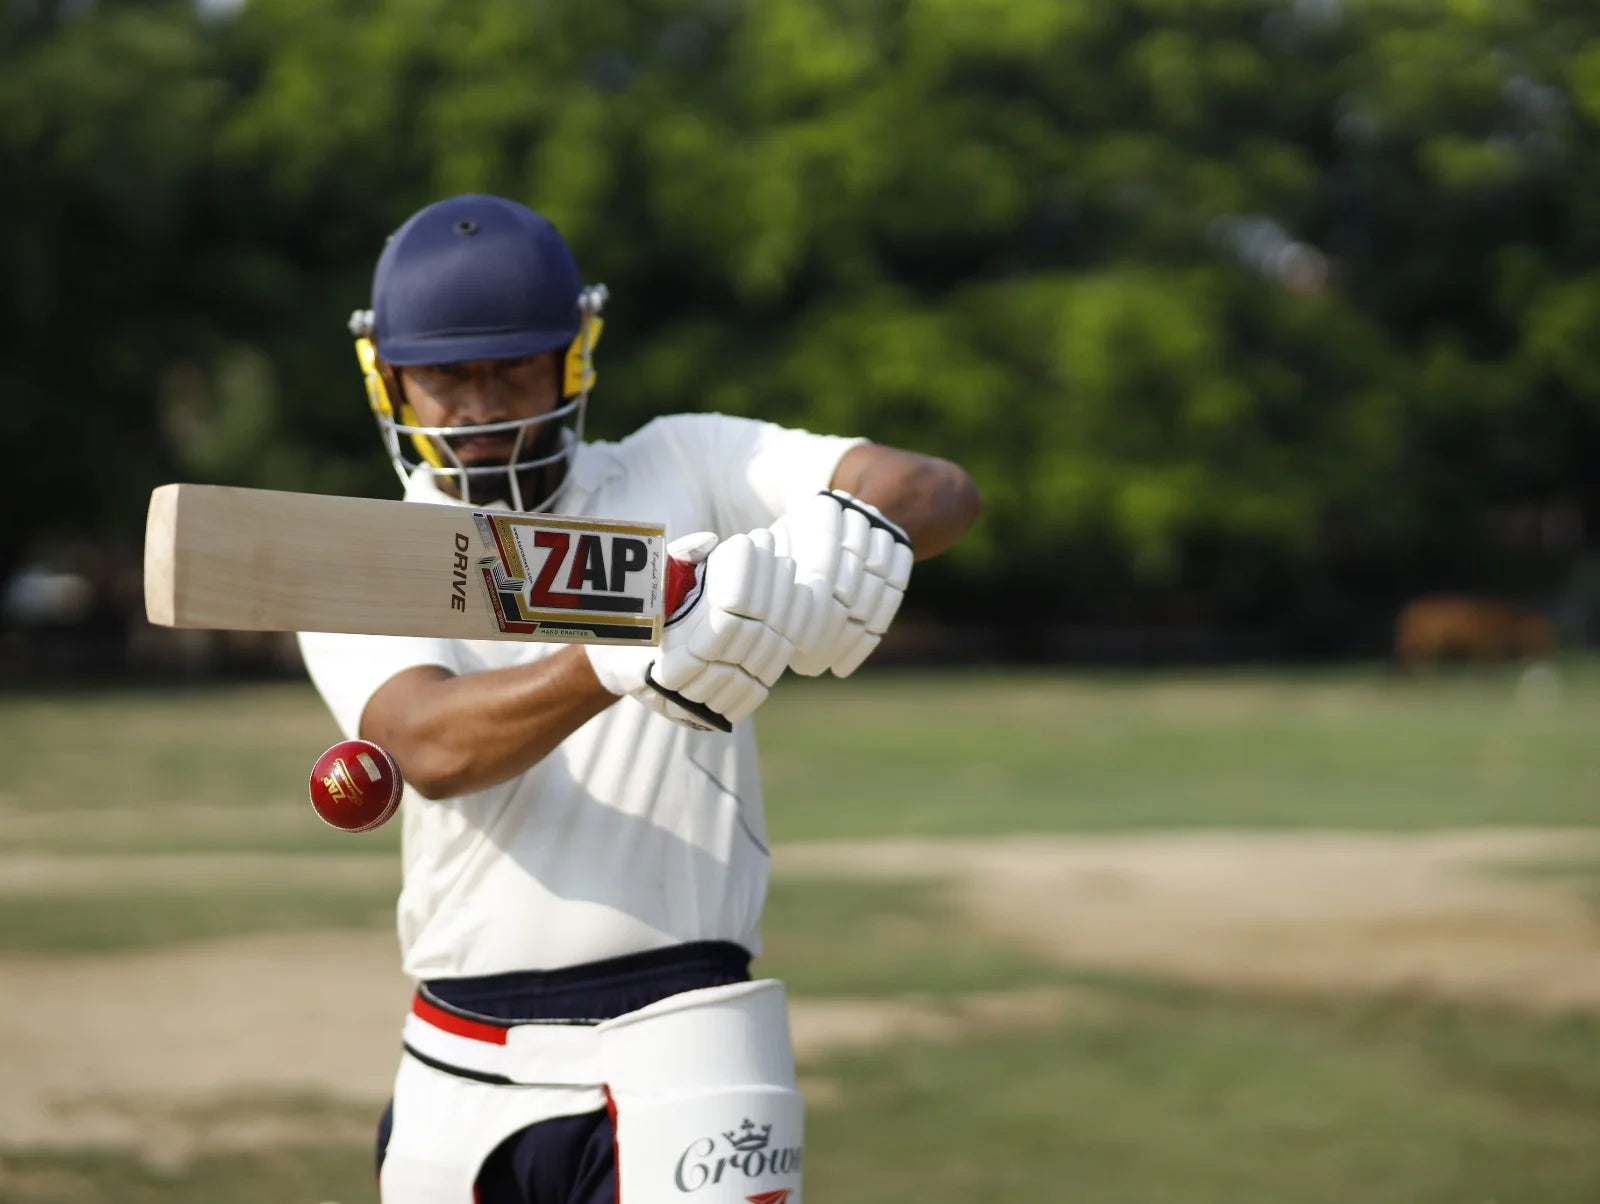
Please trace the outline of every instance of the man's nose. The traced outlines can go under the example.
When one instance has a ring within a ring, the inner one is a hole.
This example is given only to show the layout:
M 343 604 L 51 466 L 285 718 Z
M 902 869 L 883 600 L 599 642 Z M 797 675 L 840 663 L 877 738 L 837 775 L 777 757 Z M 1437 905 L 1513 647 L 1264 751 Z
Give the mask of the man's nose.
M 461 382 L 452 400 L 456 425 L 484 425 L 505 420 L 509 412 L 505 387 L 495 374 L 487 372 L 474 372 Z

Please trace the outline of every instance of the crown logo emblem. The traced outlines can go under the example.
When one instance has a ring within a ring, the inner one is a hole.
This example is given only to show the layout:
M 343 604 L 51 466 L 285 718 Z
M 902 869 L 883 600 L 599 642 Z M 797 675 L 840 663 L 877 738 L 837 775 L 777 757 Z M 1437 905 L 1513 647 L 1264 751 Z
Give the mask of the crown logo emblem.
M 724 1131 L 723 1136 L 733 1148 L 741 1153 L 759 1151 L 765 1149 L 770 1138 L 771 1124 L 764 1125 L 758 1130 L 749 1118 L 745 1118 L 738 1130 L 733 1132 Z

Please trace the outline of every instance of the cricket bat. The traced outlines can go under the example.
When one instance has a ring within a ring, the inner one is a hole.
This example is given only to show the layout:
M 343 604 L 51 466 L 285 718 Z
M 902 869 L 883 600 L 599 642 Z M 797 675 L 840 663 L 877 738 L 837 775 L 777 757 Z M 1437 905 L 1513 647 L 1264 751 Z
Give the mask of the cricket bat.
M 308 631 L 497 640 L 527 640 L 655 645 L 661 640 L 666 532 L 661 524 L 190 484 L 166 484 L 151 492 L 143 562 L 146 611 L 151 623 L 175 627 L 271 631 Z

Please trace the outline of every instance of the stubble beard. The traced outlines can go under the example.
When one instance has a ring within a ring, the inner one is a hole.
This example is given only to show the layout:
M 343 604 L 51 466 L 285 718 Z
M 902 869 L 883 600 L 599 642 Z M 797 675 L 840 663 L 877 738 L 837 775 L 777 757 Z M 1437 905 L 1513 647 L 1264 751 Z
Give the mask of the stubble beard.
M 445 477 L 438 482 L 445 493 L 475 506 L 496 503 L 512 505 L 511 467 L 506 465 L 495 472 L 474 472 L 469 478 Z M 567 462 L 559 460 L 545 465 L 516 469 L 517 482 L 524 507 L 540 503 L 558 488 L 565 476 Z M 553 455 L 560 445 L 563 427 L 558 424 L 549 424 L 539 433 L 532 448 L 525 452 L 525 460 L 537 461 Z M 472 468 L 485 466 L 462 461 L 466 467 Z

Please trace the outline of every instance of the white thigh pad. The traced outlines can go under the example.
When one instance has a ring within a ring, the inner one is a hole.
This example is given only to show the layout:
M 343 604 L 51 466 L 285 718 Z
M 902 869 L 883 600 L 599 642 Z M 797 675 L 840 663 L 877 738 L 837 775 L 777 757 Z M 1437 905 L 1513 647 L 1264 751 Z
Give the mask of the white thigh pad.
M 605 1100 L 615 1120 L 620 1204 L 745 1204 L 753 1198 L 800 1204 L 804 1137 L 803 1106 L 796 1084 L 784 989 L 775 979 L 685 992 L 600 1024 L 514 1023 L 497 1040 L 484 1040 L 443 1028 L 415 1006 L 403 1032 L 408 1052 L 395 1088 L 395 1125 L 383 1174 L 383 1204 L 469 1204 L 472 1180 L 484 1158 L 511 1131 L 553 1115 L 580 1113 Z M 492 1077 L 492 1084 L 460 1076 Z
M 620 1204 L 741 1204 L 763 1196 L 800 1204 L 803 1143 L 803 1104 L 796 1089 L 785 996 L 780 982 L 764 981 L 688 992 L 599 1026 L 601 1057 L 616 1120 Z

